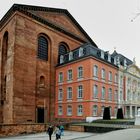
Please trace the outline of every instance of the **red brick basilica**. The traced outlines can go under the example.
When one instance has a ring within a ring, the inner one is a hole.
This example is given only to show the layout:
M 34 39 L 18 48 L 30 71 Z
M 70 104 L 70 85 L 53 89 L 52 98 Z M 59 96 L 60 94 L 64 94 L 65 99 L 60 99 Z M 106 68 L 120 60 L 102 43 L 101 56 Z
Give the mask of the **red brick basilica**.
M 94 46 L 97 47 L 95 43 L 91 39 L 88 35 L 73 17 L 66 9 L 62 9 L 42 7 L 36 6 L 26 5 L 14 4 L 0 21 L 0 76 L 1 74 L 0 83 L 0 123 L 12 123 L 35 122 L 47 122 L 54 119 L 55 103 L 55 68 L 58 62 L 58 57 L 62 54 L 70 51 L 76 48 L 85 43 L 90 43 Z

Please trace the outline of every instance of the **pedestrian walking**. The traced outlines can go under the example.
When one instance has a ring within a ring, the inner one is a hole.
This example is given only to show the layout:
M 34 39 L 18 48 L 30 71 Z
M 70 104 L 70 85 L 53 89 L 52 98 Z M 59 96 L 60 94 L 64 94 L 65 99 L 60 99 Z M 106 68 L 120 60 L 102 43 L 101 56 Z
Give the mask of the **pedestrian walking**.
M 61 124 L 60 126 L 61 136 L 64 136 L 64 126 Z
M 61 131 L 59 127 L 60 126 L 56 126 L 54 132 L 56 135 L 56 140 L 62 139 L 61 138 Z
M 47 132 L 49 136 L 49 140 L 51 140 L 51 137 L 53 133 L 53 126 L 51 125 L 49 125 Z

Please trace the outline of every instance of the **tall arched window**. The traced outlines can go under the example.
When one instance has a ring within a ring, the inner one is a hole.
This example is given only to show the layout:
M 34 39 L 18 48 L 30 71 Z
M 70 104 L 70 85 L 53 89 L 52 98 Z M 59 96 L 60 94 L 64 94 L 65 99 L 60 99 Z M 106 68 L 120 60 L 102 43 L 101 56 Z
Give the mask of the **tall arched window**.
M 67 45 L 63 43 L 62 42 L 59 46 L 59 56 L 62 55 L 66 54 L 67 52 L 68 54 L 69 49 Z
M 2 46 L 2 65 L 5 65 L 7 58 L 8 42 L 8 32 L 5 32 L 3 39 Z
M 1 66 L 2 64 L 1 71 L 1 91 L 3 98 L 4 101 L 6 98 L 6 68 L 7 56 L 8 52 L 7 54 L 8 48 L 8 32 L 5 32 L 4 37 L 3 35 L 2 48 L 2 53 Z
M 39 36 L 38 41 L 38 58 L 44 60 L 48 60 L 48 43 L 47 39 L 43 36 Z

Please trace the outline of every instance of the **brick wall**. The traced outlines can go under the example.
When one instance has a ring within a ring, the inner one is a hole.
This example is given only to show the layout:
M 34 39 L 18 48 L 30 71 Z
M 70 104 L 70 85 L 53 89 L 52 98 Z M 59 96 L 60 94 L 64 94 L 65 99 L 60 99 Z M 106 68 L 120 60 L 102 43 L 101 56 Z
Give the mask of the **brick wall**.
M 35 133 L 40 132 L 44 132 L 47 128 L 48 126 L 45 124 L 1 124 L 0 127 L 0 137 L 7 136 L 13 136 L 23 134 Z

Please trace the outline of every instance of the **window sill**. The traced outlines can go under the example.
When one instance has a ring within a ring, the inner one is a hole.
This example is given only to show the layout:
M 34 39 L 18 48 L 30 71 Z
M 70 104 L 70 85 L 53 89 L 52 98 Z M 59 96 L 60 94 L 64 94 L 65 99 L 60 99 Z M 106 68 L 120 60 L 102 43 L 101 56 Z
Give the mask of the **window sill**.
M 74 80 L 67 80 L 68 83 L 70 83 Z
M 77 78 L 78 81 L 80 81 L 84 79 L 83 77 L 79 78 L 81 77 Z

